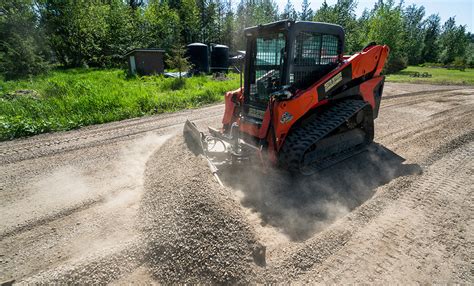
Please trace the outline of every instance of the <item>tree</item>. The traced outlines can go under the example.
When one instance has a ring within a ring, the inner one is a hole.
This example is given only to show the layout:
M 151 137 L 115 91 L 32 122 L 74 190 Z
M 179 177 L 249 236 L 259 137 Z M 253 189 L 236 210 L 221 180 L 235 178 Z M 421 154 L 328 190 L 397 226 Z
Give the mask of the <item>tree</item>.
M 280 17 L 282 19 L 286 19 L 297 20 L 298 18 L 297 12 L 296 12 L 292 3 L 291 0 L 287 0 L 287 2 L 284 8 L 284 10 Z
M 190 69 L 191 65 L 188 58 L 186 56 L 186 51 L 185 47 L 179 45 L 175 45 L 171 50 L 171 55 L 169 55 L 167 61 L 166 59 L 166 63 L 170 68 L 177 69 L 179 73 L 179 79 L 181 80 L 182 76 L 182 72 Z
M 2 14 L 0 17 L 0 73 L 4 75 L 6 79 L 10 79 L 38 74 L 48 69 L 48 61 L 49 55 L 46 43 L 43 40 L 43 31 L 39 28 L 38 17 L 33 8 L 33 2 L 30 0 L 19 0 L 15 1 L 1 0 L 0 5 L 2 8 Z
M 238 49 L 244 49 L 246 40 L 243 32 L 245 28 L 267 23 L 275 21 L 278 19 L 278 12 L 276 3 L 272 0 L 241 0 L 237 8 L 235 19 L 235 26 L 233 39 L 234 43 L 234 47 Z
M 299 14 L 299 19 L 303 21 L 310 21 L 312 20 L 314 16 L 314 12 L 313 11 L 310 7 L 310 2 L 307 1 L 309 0 L 303 0 L 301 8 L 301 12 Z
M 143 21 L 144 33 L 143 32 L 142 46 L 149 48 L 162 48 L 166 50 L 172 48 L 177 44 L 182 42 L 180 35 L 181 30 L 180 27 L 179 15 L 175 10 L 170 8 L 168 4 L 159 0 L 151 0 L 145 9 L 142 21 Z
M 323 2 L 319 10 L 318 9 L 313 18 L 314 21 L 332 23 L 340 25 L 345 29 L 346 37 L 345 42 L 347 51 L 352 52 L 360 49 L 362 45 L 367 43 L 359 43 L 359 38 L 358 31 L 360 28 L 357 23 L 357 19 L 356 17 L 355 10 L 357 7 L 357 2 L 354 0 L 338 0 L 333 6 L 329 6 L 326 1 Z
M 169 0 L 168 2 L 169 8 L 177 12 L 179 19 L 179 24 L 180 36 L 184 43 L 189 43 L 194 42 L 199 40 L 200 26 L 199 10 L 195 0 Z
M 131 8 L 135 10 L 136 9 L 144 5 L 144 0 L 128 0 L 128 4 L 130 7 Z
M 217 3 L 213 0 L 197 0 L 197 4 L 200 16 L 200 26 L 199 24 L 200 30 L 200 41 L 204 43 L 208 43 L 215 42 L 218 37 L 217 33 L 219 29 L 216 26 L 218 18 L 218 7 Z
M 471 68 L 474 68 L 474 34 L 468 32 L 467 37 L 469 40 L 469 44 L 468 48 L 466 52 L 466 61 L 467 65 Z
M 438 41 L 441 29 L 440 24 L 441 19 L 438 14 L 433 14 L 428 17 L 424 22 L 423 46 L 421 54 L 421 62 L 435 62 L 438 60 L 439 50 Z
M 404 48 L 407 54 L 408 64 L 413 65 L 419 64 L 422 59 L 421 53 L 422 54 L 424 34 L 423 31 L 423 18 L 425 14 L 425 10 L 423 6 L 418 7 L 414 4 L 407 7 L 403 12 L 404 34 Z
M 234 27 L 234 13 L 233 13 L 231 1 L 229 0 L 226 4 L 226 14 L 225 12 L 223 27 L 221 33 L 222 33 L 221 40 L 222 43 L 228 46 L 231 50 L 234 49 L 233 41 Z
M 374 41 L 380 44 L 387 44 L 390 48 L 390 52 L 388 60 L 384 70 L 389 73 L 398 71 L 407 67 L 407 57 L 405 49 L 404 51 L 403 38 L 404 29 L 403 28 L 402 9 L 401 5 L 395 5 L 393 0 L 384 1 L 380 0 L 374 7 L 370 14 L 368 21 L 368 41 Z
M 466 35 L 465 26 L 456 26 L 455 17 L 450 17 L 445 23 L 442 28 L 442 32 L 439 39 L 440 49 L 439 61 L 445 64 L 453 62 L 457 57 L 464 58 L 469 44 L 469 40 Z
M 129 7 L 121 0 L 110 0 L 110 7 L 105 20 L 107 24 L 108 30 L 107 28 L 106 39 L 102 43 L 101 49 L 103 53 L 103 64 L 107 66 L 114 66 L 119 65 L 122 61 L 122 56 L 128 51 L 140 45 L 136 43 L 135 35 L 139 33 L 139 27 L 137 27 L 133 17 L 133 7 Z
M 47 32 L 48 40 L 54 53 L 60 62 L 65 66 L 76 67 L 85 65 L 100 66 L 104 66 L 104 53 L 103 49 L 107 38 L 108 29 L 107 16 L 110 10 L 110 6 L 103 4 L 98 4 L 84 1 L 64 0 L 45 0 L 41 7 L 42 22 Z

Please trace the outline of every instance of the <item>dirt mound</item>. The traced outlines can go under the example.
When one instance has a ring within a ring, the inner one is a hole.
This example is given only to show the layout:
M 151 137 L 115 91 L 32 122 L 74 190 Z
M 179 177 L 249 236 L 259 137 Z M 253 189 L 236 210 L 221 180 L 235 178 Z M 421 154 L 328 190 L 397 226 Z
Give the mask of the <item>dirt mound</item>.
M 186 148 L 182 135 L 173 138 L 154 154 L 147 163 L 144 195 L 142 201 L 140 212 L 142 224 L 141 228 L 148 255 L 146 259 L 152 275 L 160 281 L 195 283 L 247 283 L 254 274 L 256 264 L 264 264 L 263 247 L 259 245 L 251 228 L 242 213 L 238 202 L 229 190 L 220 186 L 209 171 L 204 158 L 196 156 Z

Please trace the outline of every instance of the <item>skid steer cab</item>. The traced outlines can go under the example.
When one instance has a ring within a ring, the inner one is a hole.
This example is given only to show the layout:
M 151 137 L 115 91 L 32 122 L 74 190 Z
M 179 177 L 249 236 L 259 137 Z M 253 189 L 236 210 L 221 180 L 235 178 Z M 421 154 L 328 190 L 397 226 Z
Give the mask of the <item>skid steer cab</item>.
M 384 84 L 384 77 L 381 73 L 390 49 L 384 45 L 370 44 L 361 51 L 351 56 L 344 56 L 344 31 L 341 26 L 326 23 L 285 20 L 245 29 L 246 42 L 246 50 L 243 87 L 225 94 L 225 110 L 222 120 L 222 127 L 218 129 L 209 128 L 209 135 L 199 132 L 192 122 L 187 121 L 184 130 L 185 135 L 199 141 L 198 145 L 214 165 L 242 163 L 257 160 L 265 166 L 272 165 L 303 174 L 311 174 L 363 151 L 372 142 L 374 134 L 374 119 L 377 118 Z M 213 156 L 223 152 L 226 156 Z

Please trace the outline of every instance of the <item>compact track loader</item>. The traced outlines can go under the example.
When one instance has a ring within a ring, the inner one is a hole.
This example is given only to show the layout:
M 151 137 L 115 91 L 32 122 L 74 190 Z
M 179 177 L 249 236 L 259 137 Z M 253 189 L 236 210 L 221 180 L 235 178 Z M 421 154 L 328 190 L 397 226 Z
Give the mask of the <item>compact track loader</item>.
M 385 79 L 381 74 L 390 49 L 384 45 L 370 44 L 360 52 L 350 56 L 344 56 L 344 31 L 342 27 L 334 24 L 285 20 L 245 29 L 247 43 L 245 61 L 243 87 L 225 94 L 225 110 L 220 129 L 209 128 L 208 136 L 198 130 L 193 122 L 187 121 L 184 128 L 184 134 L 188 145 L 207 157 L 214 173 L 221 164 L 239 164 L 257 160 L 265 166 L 274 165 L 295 173 L 312 174 L 364 150 L 374 139 L 374 119 L 377 118 Z

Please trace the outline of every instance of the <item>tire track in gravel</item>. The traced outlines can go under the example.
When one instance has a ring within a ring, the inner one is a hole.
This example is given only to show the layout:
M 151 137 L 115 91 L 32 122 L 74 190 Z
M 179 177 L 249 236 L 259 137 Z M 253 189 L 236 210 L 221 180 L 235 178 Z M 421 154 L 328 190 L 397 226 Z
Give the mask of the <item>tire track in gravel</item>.
M 0 163 L 5 164 L 33 158 L 55 154 L 63 152 L 107 144 L 125 139 L 148 132 L 163 130 L 168 133 L 170 129 L 178 127 L 188 118 L 197 122 L 214 118 L 221 117 L 223 109 L 221 105 L 203 108 L 200 112 L 194 112 L 191 110 L 166 115 L 162 115 L 111 123 L 105 126 L 100 126 L 100 128 L 88 127 L 75 131 L 70 131 L 65 134 L 53 134 L 39 135 L 47 138 L 42 139 L 22 139 L 11 141 L 4 144 L 0 145 Z M 75 132 L 81 134 L 81 136 L 74 136 Z M 19 142 L 15 144 L 15 141 Z
M 410 93 L 400 94 L 402 95 L 383 96 L 382 98 L 386 100 L 385 105 L 387 107 L 404 106 L 408 106 L 430 100 L 439 99 L 439 93 L 445 94 L 447 98 L 454 96 L 459 96 L 460 94 L 468 96 L 472 93 L 468 86 L 463 88 L 455 89 L 445 89 L 437 90 L 425 91 Z
M 472 207 L 472 191 L 469 186 L 474 182 L 471 177 L 473 164 L 471 158 L 474 151 L 473 136 L 466 143 L 446 153 L 438 161 L 423 163 L 430 166 L 424 174 L 398 178 L 387 185 L 380 188 L 373 198 L 320 234 L 298 246 L 291 246 L 283 252 L 290 253 L 289 257 L 268 270 L 266 279 L 275 282 L 300 280 L 298 283 L 359 283 L 364 282 L 383 283 L 391 282 L 406 283 L 410 282 L 427 283 L 437 281 L 465 283 L 472 280 L 472 275 L 468 278 L 469 258 L 462 261 L 461 281 L 444 273 L 444 277 L 438 271 L 442 268 L 443 260 L 438 260 L 439 265 L 427 263 L 423 265 L 424 257 L 433 251 L 431 242 L 434 235 L 427 236 L 434 231 L 427 225 L 436 225 L 435 221 L 449 220 L 449 215 L 464 221 L 464 229 L 468 224 L 465 218 L 459 217 L 459 208 Z M 460 195 L 450 204 L 439 204 L 446 197 L 455 194 Z M 417 270 L 408 271 L 418 263 Z M 464 244 L 464 255 L 469 250 Z M 468 220 L 470 213 L 464 213 Z M 452 211 L 448 216 L 442 215 Z M 454 145 L 450 141 L 447 145 Z M 446 255 L 440 258 L 447 259 Z M 456 255 L 455 251 L 450 255 Z M 435 277 L 440 277 L 438 281 Z
M 31 209 L 23 211 L 26 213 L 35 213 L 23 221 L 17 219 L 13 222 L 9 223 L 11 219 L 6 219 L 0 223 L 0 240 L 4 238 L 41 225 L 87 209 L 106 202 L 111 198 L 128 191 L 142 188 L 142 181 L 140 177 L 143 171 L 143 167 L 139 168 L 148 160 L 149 155 L 169 138 L 169 136 L 163 136 L 159 137 L 151 136 L 134 142 L 136 145 L 124 148 L 118 162 L 115 163 L 114 176 L 108 176 L 115 179 L 105 184 L 97 185 L 92 182 L 88 182 L 86 177 L 80 174 L 77 174 L 78 170 L 61 168 L 53 173 L 40 184 L 43 191 L 33 195 L 33 197 L 25 201 L 18 201 L 9 206 L 4 207 L 0 212 L 0 217 L 7 217 L 7 214 L 13 214 L 18 208 L 22 209 L 25 206 L 31 205 L 36 201 L 40 201 L 53 196 L 61 203 L 50 204 L 48 211 L 43 216 L 39 210 Z M 93 188 L 104 188 L 95 195 L 89 194 Z M 126 169 L 122 166 L 135 166 L 136 169 Z M 58 192 L 69 192 L 69 194 L 61 196 Z M 126 158 L 131 154 L 134 158 Z M 63 207 L 57 207 L 63 203 Z
M 137 211 L 143 188 L 143 176 L 144 166 L 149 157 L 169 136 L 148 135 L 140 139 L 132 140 L 117 151 L 119 155 L 112 163 L 113 168 L 102 170 L 103 180 L 91 180 L 77 169 L 71 168 L 64 171 L 64 167 L 59 167 L 59 171 L 44 179 L 39 185 L 44 186 L 25 200 L 12 201 L 10 205 L 1 208 L 0 215 L 4 219 L 1 223 L 0 249 L 9 249 L 6 253 L 1 252 L 3 263 L 0 263 L 0 280 L 11 278 L 19 279 L 31 276 L 52 267 L 52 273 L 64 281 L 68 281 L 70 274 L 79 275 L 83 269 L 92 269 L 88 261 L 103 261 L 97 263 L 101 264 L 108 260 L 116 261 L 114 257 L 130 252 L 129 247 L 135 247 L 138 235 L 135 228 Z M 144 259 L 139 255 L 132 260 L 138 263 Z M 97 279 L 106 279 L 105 274 L 98 274 Z M 104 273 L 108 272 L 99 268 L 97 272 Z M 124 265 L 119 269 L 127 269 Z
M 455 100 L 450 101 L 457 104 L 453 107 L 440 109 L 431 111 L 425 118 L 418 116 L 417 120 L 412 120 L 412 117 L 418 112 L 407 112 L 407 108 L 394 108 L 393 106 L 382 101 L 382 106 L 384 109 L 384 115 L 385 120 L 381 121 L 376 121 L 376 139 L 385 142 L 394 142 L 400 140 L 409 139 L 413 134 L 413 130 L 417 130 L 417 137 L 423 133 L 430 132 L 437 128 L 447 128 L 453 118 L 455 120 L 463 119 L 467 116 L 471 115 L 474 108 L 471 97 L 458 96 Z M 427 97 L 424 102 L 438 104 L 431 97 Z M 447 94 L 443 92 L 436 93 L 437 97 L 443 97 Z M 405 107 L 413 106 L 413 103 L 403 103 Z M 413 108 L 417 109 L 416 105 Z M 451 120 L 446 120 L 448 118 Z
M 473 199 L 471 186 L 474 181 L 471 176 L 474 165 L 470 158 L 474 152 L 474 145 L 471 136 L 471 141 L 439 159 L 420 177 L 414 179 L 409 189 L 403 190 L 401 195 L 379 215 L 366 225 L 360 225 L 359 229 L 341 248 L 336 254 L 323 264 L 311 269 L 309 277 L 302 277 L 302 282 L 310 283 L 316 281 L 327 283 L 359 283 L 363 282 L 382 283 L 430 283 L 434 281 L 438 283 L 469 283 L 474 277 L 469 273 L 470 259 L 466 254 L 470 247 L 465 243 L 467 228 L 472 221 L 469 213 L 459 213 L 458 208 L 467 210 L 472 207 Z

